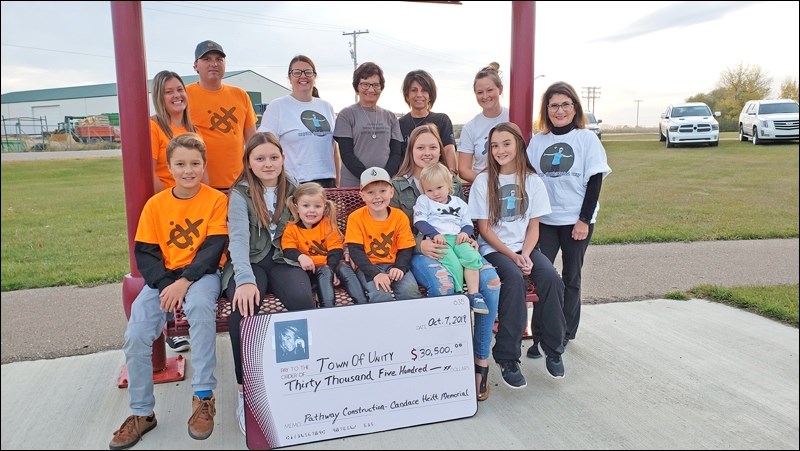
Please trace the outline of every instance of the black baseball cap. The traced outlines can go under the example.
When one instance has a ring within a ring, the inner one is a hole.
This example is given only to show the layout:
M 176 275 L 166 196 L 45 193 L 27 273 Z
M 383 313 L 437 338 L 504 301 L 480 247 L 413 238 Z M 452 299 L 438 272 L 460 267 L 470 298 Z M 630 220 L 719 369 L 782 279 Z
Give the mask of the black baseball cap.
M 206 40 L 198 44 L 195 51 L 195 60 L 202 58 L 206 54 L 213 51 L 218 52 L 224 57 L 227 57 L 223 49 L 219 44 L 215 42 L 210 40 Z

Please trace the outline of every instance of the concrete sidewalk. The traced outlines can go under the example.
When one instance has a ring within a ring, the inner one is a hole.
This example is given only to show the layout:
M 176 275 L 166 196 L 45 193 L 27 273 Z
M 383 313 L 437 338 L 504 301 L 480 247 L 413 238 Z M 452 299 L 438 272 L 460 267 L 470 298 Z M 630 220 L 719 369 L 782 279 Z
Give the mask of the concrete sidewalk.
M 798 424 L 798 330 L 741 310 L 705 301 L 648 300 L 585 306 L 580 335 L 570 344 L 564 356 L 566 379 L 558 380 L 548 377 L 542 360 L 523 359 L 523 370 L 529 386 L 522 390 L 510 390 L 501 381 L 497 366 L 490 366 L 491 395 L 473 418 L 295 446 L 299 449 L 490 449 L 799 449 Z M 121 350 L 89 355 L 2 365 L 2 449 L 105 449 L 114 431 L 129 413 L 126 390 L 116 388 L 115 381 L 125 359 Z M 187 381 L 156 386 L 158 426 L 133 449 L 247 449 L 236 422 L 233 368 L 228 336 L 218 335 L 218 376 L 216 430 L 207 441 L 194 441 L 188 436 L 186 423 L 190 415 L 191 371 L 187 365 Z

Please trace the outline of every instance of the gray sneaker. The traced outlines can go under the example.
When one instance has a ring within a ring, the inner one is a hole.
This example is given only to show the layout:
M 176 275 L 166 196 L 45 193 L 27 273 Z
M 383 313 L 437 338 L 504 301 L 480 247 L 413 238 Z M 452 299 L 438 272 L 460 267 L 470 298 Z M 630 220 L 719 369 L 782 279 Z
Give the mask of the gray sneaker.
M 467 298 L 468 297 L 472 311 L 479 314 L 488 314 L 489 310 L 484 298 L 480 293 L 466 294 Z
M 525 379 L 521 372 L 518 361 L 515 360 L 498 361 L 497 363 L 501 370 L 502 379 L 506 385 L 513 389 L 520 389 L 526 387 L 527 384 Z
M 565 371 L 562 359 L 560 355 L 556 356 L 550 356 L 548 355 L 546 359 L 546 367 L 549 374 L 554 378 L 565 378 Z

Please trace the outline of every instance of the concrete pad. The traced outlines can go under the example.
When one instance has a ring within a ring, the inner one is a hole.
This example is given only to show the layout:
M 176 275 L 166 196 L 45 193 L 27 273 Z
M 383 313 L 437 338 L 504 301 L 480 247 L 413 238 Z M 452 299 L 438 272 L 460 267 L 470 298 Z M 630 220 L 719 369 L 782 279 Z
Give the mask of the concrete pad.
M 798 391 L 798 329 L 738 309 L 701 300 L 682 301 L 654 300 L 584 306 L 580 334 L 568 347 L 564 357 L 567 378 L 558 381 L 547 376 L 543 361 L 524 358 L 529 341 L 523 343 L 523 367 L 529 386 L 515 391 L 502 384 L 497 366 L 490 367 L 491 395 L 473 418 L 295 446 L 299 449 L 533 449 L 545 448 L 618 449 L 796 449 L 800 447 Z M 116 389 L 115 381 L 125 358 L 120 350 L 96 354 L 2 365 L 2 449 L 105 449 L 113 433 L 129 413 L 126 390 Z M 189 439 L 185 426 L 190 413 L 192 368 L 187 364 L 187 381 L 156 386 L 158 427 L 133 449 L 247 449 L 235 419 L 235 390 L 230 343 L 226 334 L 217 336 L 218 376 L 216 430 L 206 442 Z

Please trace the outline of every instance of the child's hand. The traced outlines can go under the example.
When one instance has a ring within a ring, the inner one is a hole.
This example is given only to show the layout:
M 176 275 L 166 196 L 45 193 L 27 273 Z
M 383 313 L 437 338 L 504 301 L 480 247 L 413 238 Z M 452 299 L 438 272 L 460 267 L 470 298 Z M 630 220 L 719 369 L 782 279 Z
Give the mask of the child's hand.
M 444 236 L 441 234 L 436 234 L 432 239 L 433 242 L 437 244 L 443 245 L 447 243 L 446 242 Z
M 382 290 L 388 293 L 392 292 L 391 291 L 391 280 L 389 275 L 384 273 L 380 273 L 374 277 L 373 281 L 377 289 Z
M 456 244 L 461 244 L 467 242 L 468 244 L 471 240 L 471 237 L 464 232 L 461 232 L 457 235 Z
M 231 302 L 233 312 L 238 309 L 243 317 L 251 316 L 256 314 L 260 294 L 256 285 L 252 283 L 247 283 L 236 287 L 233 298 Z
M 183 302 L 191 282 L 182 277 L 162 290 L 159 295 L 160 301 L 160 307 L 163 312 L 173 312 L 178 309 L 182 308 Z
M 393 281 L 398 281 L 402 279 L 405 273 L 401 270 L 393 267 L 388 271 L 388 275 L 392 282 Z
M 304 254 L 301 254 L 298 258 L 298 262 L 299 262 L 302 269 L 307 271 L 311 271 L 314 272 L 315 270 L 315 266 L 313 262 L 310 257 Z
M 337 275 L 334 272 L 333 277 L 333 285 L 334 287 L 339 286 L 341 282 L 340 281 Z

